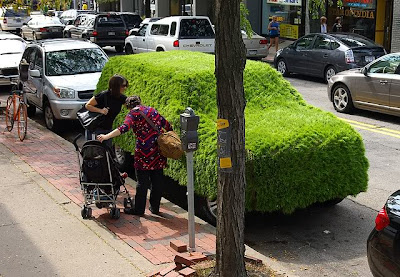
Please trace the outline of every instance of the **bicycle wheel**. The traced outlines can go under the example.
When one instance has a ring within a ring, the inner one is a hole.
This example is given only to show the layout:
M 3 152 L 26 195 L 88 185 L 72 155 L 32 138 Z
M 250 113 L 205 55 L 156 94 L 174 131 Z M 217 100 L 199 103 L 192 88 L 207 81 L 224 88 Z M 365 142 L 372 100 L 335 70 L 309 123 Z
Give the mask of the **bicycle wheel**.
M 25 139 L 27 132 L 27 122 L 28 118 L 27 111 L 27 105 L 24 103 L 20 103 L 18 113 L 18 134 L 20 141 L 23 141 Z
M 14 109 L 13 96 L 9 96 L 7 100 L 6 112 L 5 116 L 6 126 L 8 131 L 11 132 L 12 128 L 13 130 L 14 120 Z

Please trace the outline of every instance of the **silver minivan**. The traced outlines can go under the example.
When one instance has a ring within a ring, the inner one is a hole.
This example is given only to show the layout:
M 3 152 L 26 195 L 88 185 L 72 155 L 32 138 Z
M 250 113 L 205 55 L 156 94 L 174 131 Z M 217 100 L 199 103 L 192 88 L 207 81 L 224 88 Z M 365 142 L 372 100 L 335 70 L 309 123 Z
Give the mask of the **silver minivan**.
M 20 87 L 26 94 L 28 105 L 28 116 L 34 116 L 37 107 L 44 111 L 45 121 L 46 127 L 51 130 L 56 130 L 59 126 L 62 120 L 72 120 L 76 119 L 76 112 L 92 97 L 103 68 L 108 60 L 108 57 L 101 48 L 97 45 L 88 41 L 84 41 L 68 39 L 53 39 L 40 41 L 29 44 L 25 50 L 21 62 L 29 64 L 29 67 L 20 66 Z

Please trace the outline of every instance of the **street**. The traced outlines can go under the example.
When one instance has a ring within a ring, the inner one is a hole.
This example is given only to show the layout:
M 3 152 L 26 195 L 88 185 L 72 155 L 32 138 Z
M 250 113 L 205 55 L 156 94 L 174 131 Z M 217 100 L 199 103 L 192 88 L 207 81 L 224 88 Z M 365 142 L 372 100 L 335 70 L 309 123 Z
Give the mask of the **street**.
M 400 162 L 397 144 L 400 137 L 400 130 L 397 117 L 364 111 L 357 111 L 351 115 L 337 113 L 327 98 L 326 84 L 318 79 L 296 75 L 286 78 L 302 95 L 308 103 L 321 109 L 332 113 L 350 123 L 363 137 L 367 156 L 370 162 L 368 191 L 355 197 L 349 197 L 334 207 L 323 207 L 317 206 L 288 215 L 276 214 L 272 215 L 250 214 L 246 217 L 245 243 L 257 251 L 266 256 L 276 260 L 289 270 L 291 274 L 310 277 L 325 276 L 372 276 L 368 266 L 366 254 L 366 244 L 367 238 L 374 225 L 374 221 L 378 210 L 382 208 L 388 196 L 397 189 L 396 180 L 400 179 L 400 174 L 396 167 Z M 78 122 L 66 122 L 63 129 L 59 135 L 70 141 L 79 133 L 84 132 Z M 44 127 L 43 113 L 39 110 L 33 119 Z M 6 88 L 1 88 L 1 94 L 6 94 Z M 338 164 L 340 168 L 347 164 Z

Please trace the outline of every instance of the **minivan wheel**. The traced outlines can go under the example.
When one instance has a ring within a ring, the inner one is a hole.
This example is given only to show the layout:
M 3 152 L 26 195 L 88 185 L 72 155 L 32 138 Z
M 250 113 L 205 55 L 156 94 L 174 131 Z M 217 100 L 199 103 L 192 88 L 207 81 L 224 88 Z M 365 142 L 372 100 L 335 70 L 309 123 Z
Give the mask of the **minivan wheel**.
M 213 200 L 208 199 L 207 197 L 197 197 L 196 205 L 196 209 L 199 216 L 206 221 L 214 226 L 216 226 L 217 218 L 217 199 Z
M 277 68 L 278 72 L 279 72 L 284 76 L 288 76 L 289 74 L 288 70 L 287 69 L 287 65 L 284 59 L 279 59 L 277 63 Z
M 335 109 L 339 112 L 346 113 L 350 113 L 354 108 L 351 95 L 349 90 L 345 85 L 339 84 L 333 88 L 333 105 Z
M 325 82 L 328 82 L 330 78 L 334 76 L 337 73 L 335 68 L 332 66 L 328 66 L 325 71 L 325 76 L 324 74 Z
M 58 126 L 58 122 L 60 122 L 55 118 L 50 105 L 49 102 L 45 102 L 44 107 L 44 117 L 46 126 L 49 130 L 56 131 Z

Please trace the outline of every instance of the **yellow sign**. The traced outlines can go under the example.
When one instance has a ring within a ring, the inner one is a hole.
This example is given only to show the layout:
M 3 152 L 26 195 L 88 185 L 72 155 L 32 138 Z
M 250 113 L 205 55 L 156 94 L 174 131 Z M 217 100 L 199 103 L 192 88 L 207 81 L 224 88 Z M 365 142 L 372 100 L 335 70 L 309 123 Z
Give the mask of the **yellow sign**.
M 285 24 L 280 24 L 280 36 L 285 38 L 298 39 L 299 37 L 299 32 L 298 27 L 297 25 Z
M 220 158 L 220 168 L 232 168 L 232 164 L 231 159 L 230 157 L 225 157 L 227 158 Z
M 228 120 L 224 119 L 218 119 L 217 122 L 217 130 L 218 130 L 222 129 L 227 128 L 229 127 L 229 123 Z

